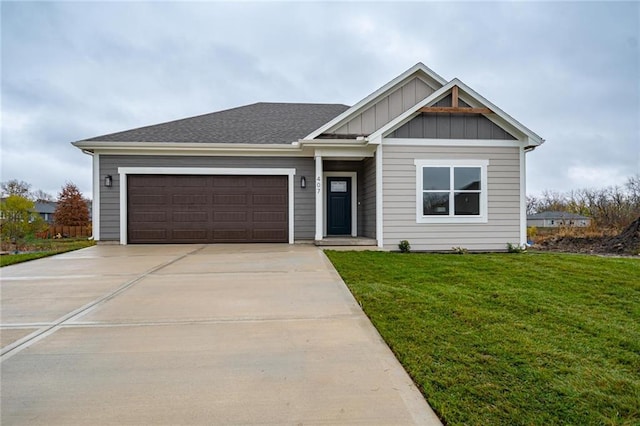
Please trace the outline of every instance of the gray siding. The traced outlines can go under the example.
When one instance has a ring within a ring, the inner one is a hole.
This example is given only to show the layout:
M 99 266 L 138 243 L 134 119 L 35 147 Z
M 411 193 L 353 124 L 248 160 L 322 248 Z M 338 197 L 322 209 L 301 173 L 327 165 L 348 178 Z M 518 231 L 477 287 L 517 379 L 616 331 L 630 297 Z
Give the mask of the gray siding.
M 478 114 L 446 114 L 442 113 L 432 114 L 421 113 L 394 131 L 387 137 L 394 138 L 467 139 L 488 139 L 515 140 L 516 138 L 494 123 L 482 115 Z M 449 95 L 434 104 L 437 107 L 451 107 L 453 98 Z M 463 101 L 459 99 L 459 106 L 464 107 L 470 106 Z
M 422 113 L 417 116 L 397 129 L 388 136 L 391 138 L 428 138 L 433 139 L 437 138 L 442 139 L 487 139 L 516 140 L 513 136 L 482 115 L 478 114 L 430 114 Z
M 433 93 L 434 89 L 429 86 L 420 79 L 416 77 L 379 100 L 360 114 L 354 117 L 346 123 L 339 124 L 337 128 L 328 130 L 327 133 L 333 133 L 345 135 L 368 135 L 380 128 L 396 117 L 413 106 L 418 102 Z
M 519 147 L 431 147 L 383 145 L 383 196 L 384 238 L 385 248 L 395 250 L 400 240 L 408 240 L 414 250 L 449 250 L 453 247 L 459 246 L 472 250 L 504 250 L 508 242 L 519 244 L 520 238 L 520 208 Z M 434 224 L 416 223 L 416 172 L 415 159 L 489 159 L 489 165 L 487 169 L 488 191 L 488 223 L 470 224 Z
M 238 168 L 296 168 L 294 187 L 294 236 L 296 240 L 305 239 L 313 239 L 315 230 L 315 196 L 312 185 L 307 184 L 305 189 L 300 188 L 299 180 L 301 176 L 306 176 L 308 182 L 312 182 L 315 174 L 314 158 L 291 157 L 287 158 L 277 157 L 216 157 L 194 156 L 135 156 L 113 155 L 100 155 L 100 176 L 113 175 L 113 184 L 111 188 L 100 187 L 100 237 L 101 241 L 118 240 L 120 236 L 119 201 L 120 184 L 117 167 L 215 167 Z

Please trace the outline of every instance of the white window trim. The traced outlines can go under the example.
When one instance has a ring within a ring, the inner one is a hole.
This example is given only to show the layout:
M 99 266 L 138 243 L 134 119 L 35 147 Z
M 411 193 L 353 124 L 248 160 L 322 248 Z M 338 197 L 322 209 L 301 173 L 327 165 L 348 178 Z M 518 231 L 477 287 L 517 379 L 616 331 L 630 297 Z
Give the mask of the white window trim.
M 416 223 L 488 223 L 488 201 L 487 168 L 489 164 L 489 160 L 472 159 L 470 160 L 439 160 L 417 159 L 413 161 L 416 168 Z M 471 217 L 467 216 L 427 216 L 423 215 L 423 186 L 422 171 L 423 167 L 480 167 L 481 171 L 480 213 L 480 215 Z
M 127 175 L 132 174 L 165 175 L 284 175 L 288 176 L 288 244 L 294 244 L 294 177 L 296 173 L 296 168 L 196 168 L 182 167 L 178 168 L 168 167 L 118 167 L 120 186 L 120 245 L 127 245 L 128 241 L 127 228 Z
M 322 197 L 325 202 L 325 207 L 323 210 L 323 236 L 327 236 L 327 213 L 328 203 L 326 203 L 327 191 L 326 186 L 327 177 L 350 177 L 351 179 L 351 219 L 351 237 L 357 237 L 357 172 L 341 172 L 329 171 L 327 172 L 323 172 L 323 182 L 325 183 L 323 186 Z

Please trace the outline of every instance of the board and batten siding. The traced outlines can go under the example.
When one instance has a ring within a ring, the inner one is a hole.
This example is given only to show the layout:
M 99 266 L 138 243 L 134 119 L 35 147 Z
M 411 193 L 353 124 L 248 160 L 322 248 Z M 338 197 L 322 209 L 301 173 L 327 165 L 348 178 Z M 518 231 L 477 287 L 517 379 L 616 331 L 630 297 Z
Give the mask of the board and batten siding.
M 110 175 L 114 178 L 111 189 L 100 185 L 100 241 L 120 241 L 120 185 L 118 171 L 118 167 L 162 167 L 239 168 L 296 168 L 296 174 L 294 184 L 294 236 L 296 240 L 313 239 L 315 230 L 315 196 L 312 185 L 307 184 L 306 189 L 300 188 L 300 176 L 306 176 L 308 182 L 313 180 L 315 172 L 314 158 L 294 157 L 240 157 L 176 156 L 111 155 L 101 154 L 99 158 L 100 162 L 100 176 Z
M 372 133 L 380 128 L 413 106 L 420 101 L 432 94 L 435 90 L 419 78 L 416 77 L 408 81 L 403 85 L 399 87 L 389 94 L 383 97 L 371 106 L 345 123 L 338 124 L 336 128 L 328 130 L 326 133 L 334 133 L 340 135 L 367 135 Z
M 413 250 L 438 251 L 448 251 L 455 247 L 463 247 L 470 250 L 484 251 L 505 250 L 508 242 L 518 244 L 520 240 L 520 194 L 519 147 L 460 147 L 383 145 L 383 188 L 384 248 L 396 251 L 399 240 L 408 240 Z M 416 167 L 413 161 L 417 159 L 439 160 L 484 159 L 489 160 L 487 171 L 488 199 L 488 223 L 416 223 Z

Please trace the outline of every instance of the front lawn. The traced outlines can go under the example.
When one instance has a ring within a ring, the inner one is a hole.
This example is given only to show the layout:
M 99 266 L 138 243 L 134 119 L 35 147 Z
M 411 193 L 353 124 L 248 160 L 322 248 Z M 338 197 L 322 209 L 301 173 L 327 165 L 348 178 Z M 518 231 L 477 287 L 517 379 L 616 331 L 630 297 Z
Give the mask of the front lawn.
M 382 252 L 326 251 L 329 257 L 358 301 L 433 408 L 446 424 L 491 425 L 613 424 L 640 425 L 640 259 L 598 257 L 583 255 L 541 253 L 518 254 L 406 254 Z
M 63 239 L 57 240 L 49 239 L 35 240 L 30 243 L 30 252 L 14 254 L 5 254 L 0 257 L 0 267 L 6 266 L 27 261 L 46 257 L 95 245 L 95 241 L 84 238 L 80 239 Z

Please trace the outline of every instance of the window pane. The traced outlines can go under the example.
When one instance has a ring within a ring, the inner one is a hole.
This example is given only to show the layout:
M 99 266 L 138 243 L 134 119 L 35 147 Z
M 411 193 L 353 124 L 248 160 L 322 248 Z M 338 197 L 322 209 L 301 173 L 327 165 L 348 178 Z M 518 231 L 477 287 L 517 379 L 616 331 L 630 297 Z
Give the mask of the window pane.
M 463 193 L 456 193 L 454 197 L 455 211 L 455 215 L 480 215 L 480 193 Z
M 454 180 L 455 190 L 481 190 L 481 169 L 477 167 L 455 167 L 454 170 Z
M 449 215 L 449 193 L 423 193 L 423 215 Z
M 450 190 L 450 167 L 423 167 L 423 190 Z

